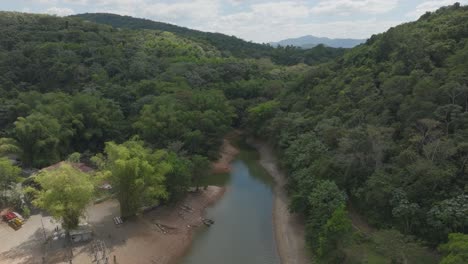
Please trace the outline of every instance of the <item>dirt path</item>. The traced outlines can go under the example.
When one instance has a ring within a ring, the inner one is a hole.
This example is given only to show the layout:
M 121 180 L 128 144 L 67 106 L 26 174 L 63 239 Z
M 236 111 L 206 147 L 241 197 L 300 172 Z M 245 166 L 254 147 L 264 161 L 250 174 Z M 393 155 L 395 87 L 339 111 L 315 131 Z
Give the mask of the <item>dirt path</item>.
M 275 229 L 275 234 L 278 251 L 282 264 L 304 264 L 312 262 L 310 257 L 307 253 L 304 235 L 304 221 L 297 215 L 291 214 L 288 209 L 288 198 L 284 186 L 286 183 L 286 177 L 280 170 L 277 165 L 277 161 L 272 149 L 266 144 L 262 142 L 254 140 L 248 142 L 256 148 L 260 155 L 260 163 L 276 181 L 273 218 Z

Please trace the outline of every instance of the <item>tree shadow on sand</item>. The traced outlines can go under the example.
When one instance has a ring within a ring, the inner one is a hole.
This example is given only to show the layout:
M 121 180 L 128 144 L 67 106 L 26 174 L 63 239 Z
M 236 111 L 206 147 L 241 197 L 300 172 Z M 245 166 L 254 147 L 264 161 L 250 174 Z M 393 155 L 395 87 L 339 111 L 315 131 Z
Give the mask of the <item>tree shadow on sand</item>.
M 45 246 L 44 239 L 44 234 L 42 230 L 39 229 L 29 237 L 27 241 L 12 249 L 1 254 L 0 253 L 0 258 L 6 260 L 10 260 L 9 263 L 18 263 L 23 264 L 38 263 L 42 263 L 42 259 Z
M 72 243 L 63 237 L 56 240 L 51 239 L 52 232 L 47 230 L 47 243 L 44 239 L 44 231 L 40 228 L 24 242 L 18 246 L 10 250 L 0 254 L 0 258 L 7 263 L 29 264 L 50 263 L 68 263 L 71 258 L 75 261 L 80 261 L 84 259 L 92 262 L 95 258 L 96 244 L 103 243 L 105 250 L 105 255 L 111 260 L 113 256 L 111 254 L 116 248 L 124 245 L 130 240 L 136 237 L 143 236 L 151 236 L 158 232 L 156 227 L 151 221 L 155 219 L 158 214 L 160 209 L 153 210 L 145 214 L 144 217 L 139 216 L 127 219 L 120 225 L 114 224 L 114 217 L 120 216 L 118 203 L 113 202 L 106 204 L 106 202 L 92 208 L 93 212 L 88 213 L 91 217 L 87 220 L 93 232 L 93 240 L 79 243 Z

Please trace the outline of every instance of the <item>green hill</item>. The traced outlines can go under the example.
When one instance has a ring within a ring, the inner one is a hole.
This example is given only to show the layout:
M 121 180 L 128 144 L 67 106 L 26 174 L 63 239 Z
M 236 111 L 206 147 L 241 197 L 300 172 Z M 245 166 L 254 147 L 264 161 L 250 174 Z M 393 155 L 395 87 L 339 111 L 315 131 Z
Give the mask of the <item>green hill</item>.
M 322 191 L 318 186 L 337 185 L 348 198 L 350 202 L 376 226 L 383 228 L 393 227 L 405 234 L 411 234 L 435 244 L 445 241 L 448 233 L 466 232 L 468 225 L 468 170 L 466 164 L 468 154 L 468 7 L 456 4 L 422 16 L 418 21 L 397 26 L 385 33 L 373 36 L 364 44 L 352 49 L 336 61 L 313 68 L 301 82 L 277 98 L 274 104 L 268 102 L 250 109 L 255 132 L 259 135 L 268 135 L 280 151 L 284 164 L 291 176 L 289 188 L 293 197 L 292 210 L 305 213 L 309 217 L 310 243 L 317 248 L 320 243 L 318 234 L 332 212 L 334 198 L 328 196 L 325 205 L 313 199 Z M 326 206 L 325 217 L 316 214 Z
M 236 37 L 217 33 L 204 32 L 170 24 L 144 19 L 105 13 L 87 13 L 71 16 L 82 18 L 86 20 L 102 24 L 107 24 L 117 28 L 142 29 L 148 29 L 165 31 L 174 33 L 178 35 L 205 42 L 219 48 L 226 56 L 245 57 L 251 57 L 258 58 L 267 56 L 271 52 L 272 47 L 264 45 L 245 41 Z
M 317 259 L 329 263 L 435 263 L 439 257 L 420 245 L 434 247 L 447 241 L 450 233 L 467 233 L 468 224 L 468 7 L 457 4 L 423 15 L 418 21 L 404 24 L 372 37 L 364 44 L 346 51 L 319 46 L 310 50 L 288 47 L 274 48 L 218 34 L 200 32 L 151 21 L 105 14 L 91 14 L 62 18 L 0 11 L 0 136 L 0 152 L 15 151 L 24 167 L 42 167 L 67 158 L 71 153 L 82 152 L 85 159 L 102 152 L 105 145 L 129 141 L 126 146 L 157 149 L 154 158 L 175 167 L 166 184 L 169 199 L 182 198 L 189 185 L 199 183 L 199 175 L 207 169 L 208 159 L 216 159 L 223 135 L 233 128 L 241 128 L 249 135 L 269 140 L 278 152 L 282 166 L 290 176 L 287 185 L 291 200 L 290 210 L 306 216 L 306 238 Z M 368 221 L 377 231 L 350 232 L 351 225 L 346 209 Z M 452 249 L 444 245 L 441 249 L 445 254 Z M 103 24 L 89 22 L 99 18 Z M 462 242 L 460 235 L 450 235 Z M 1 186 L 12 186 L 9 181 Z
M 340 49 L 321 46 L 306 50 L 291 46 L 279 48 L 275 48 L 269 45 L 250 42 L 245 41 L 234 36 L 229 36 L 219 33 L 204 32 L 174 25 L 150 20 L 112 14 L 102 13 L 88 13 L 71 16 L 98 23 L 110 25 L 117 28 L 140 29 L 150 29 L 170 32 L 186 38 L 211 45 L 219 49 L 224 57 L 233 56 L 239 58 L 262 58 L 266 57 L 270 58 L 276 63 L 284 65 L 293 65 L 301 62 L 311 65 L 321 63 L 340 56 L 344 53 L 345 49 Z

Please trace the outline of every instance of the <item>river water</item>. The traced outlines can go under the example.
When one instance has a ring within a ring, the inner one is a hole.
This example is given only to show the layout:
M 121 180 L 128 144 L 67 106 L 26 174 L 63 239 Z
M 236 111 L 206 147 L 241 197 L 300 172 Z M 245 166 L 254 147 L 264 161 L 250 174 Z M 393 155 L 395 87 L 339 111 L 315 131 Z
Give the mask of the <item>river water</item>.
M 214 206 L 207 209 L 207 218 L 215 220 L 215 224 L 210 227 L 203 228 L 196 234 L 191 248 L 180 264 L 273 264 L 280 263 L 276 248 L 272 218 L 273 202 L 273 180 L 257 161 L 257 153 L 250 148 L 242 147 L 241 152 L 232 164 L 232 171 L 226 175 L 213 175 L 205 179 L 207 184 L 222 185 L 227 187 L 226 193 Z

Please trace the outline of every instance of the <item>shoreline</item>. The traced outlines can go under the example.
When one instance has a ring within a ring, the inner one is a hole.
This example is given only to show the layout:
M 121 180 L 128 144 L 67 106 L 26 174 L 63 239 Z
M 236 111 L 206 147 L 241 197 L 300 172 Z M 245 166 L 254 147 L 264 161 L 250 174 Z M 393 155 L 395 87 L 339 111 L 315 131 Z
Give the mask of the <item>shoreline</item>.
M 249 139 L 248 143 L 254 147 L 259 154 L 259 164 L 275 179 L 273 213 L 273 220 L 276 243 L 279 256 L 282 264 L 303 264 L 312 263 L 307 251 L 304 234 L 305 230 L 305 224 L 303 218 L 296 214 L 291 214 L 288 209 L 289 201 L 286 191 L 284 187 L 287 182 L 285 174 L 279 169 L 277 161 L 273 151 L 269 145 L 261 141 L 254 139 Z
M 240 152 L 240 150 L 234 146 L 230 141 L 234 139 L 239 135 L 239 132 L 235 131 L 230 133 L 223 138 L 223 143 L 221 147 L 220 152 L 221 156 L 217 161 L 213 162 L 211 166 L 212 166 L 211 173 L 215 174 L 219 174 L 228 173 L 231 171 L 231 163 Z
M 114 223 L 113 218 L 120 215 L 119 203 L 114 198 L 92 206 L 87 209 L 87 220 L 94 234 L 92 241 L 70 245 L 62 239 L 49 241 L 45 247 L 43 234 L 51 237 L 57 224 L 49 223 L 50 216 L 44 222 L 45 230 L 40 226 L 35 227 L 30 225 L 30 221 L 26 222 L 25 227 L 17 231 L 9 230 L 12 236 L 20 236 L 28 238 L 24 242 L 17 245 L 0 253 L 0 263 L 16 264 L 25 263 L 35 263 L 44 258 L 45 263 L 68 263 L 71 259 L 73 263 L 92 263 L 95 258 L 96 243 L 101 243 L 105 246 L 104 256 L 112 263 L 124 264 L 128 263 L 169 264 L 178 263 L 190 248 L 193 236 L 198 229 L 204 227 L 202 219 L 205 215 L 206 208 L 217 202 L 223 195 L 227 188 L 215 186 L 210 186 L 195 193 L 190 193 L 182 201 L 170 206 L 162 206 L 143 214 L 138 215 L 118 225 Z M 38 223 L 42 223 L 41 216 L 34 215 L 31 219 Z
M 67 248 L 59 241 L 51 242 L 46 253 L 43 252 L 43 243 L 42 236 L 38 236 L 13 248 L 0 253 L 0 263 L 16 264 L 23 263 L 25 259 L 33 260 L 45 257 L 46 261 L 53 263 L 69 262 L 71 256 L 73 263 L 91 263 L 94 259 L 93 248 L 98 241 L 103 242 L 106 248 L 105 252 L 110 263 L 114 263 L 114 257 L 118 264 L 132 263 L 167 264 L 175 264 L 180 262 L 190 249 L 193 242 L 193 237 L 200 228 L 205 228 L 202 220 L 206 214 L 206 209 L 220 200 L 226 191 L 226 187 L 208 186 L 195 193 L 190 193 L 181 201 L 173 205 L 160 207 L 127 220 L 121 225 L 114 225 L 113 218 L 120 215 L 118 200 L 112 199 L 90 206 L 87 210 L 87 221 L 92 227 L 94 234 L 93 240 L 83 244 L 77 244 Z M 221 155 L 218 161 L 212 163 L 212 173 L 229 173 L 231 168 L 230 164 L 240 151 L 231 144 L 230 140 L 236 137 L 238 133 L 234 132 L 227 135 L 223 140 L 223 144 L 220 151 Z M 43 235 L 40 227 L 27 233 Z M 48 236 L 53 234 L 53 230 L 47 230 Z M 16 232 L 24 232 L 28 228 L 23 228 Z M 27 251 L 21 250 L 22 247 L 29 247 Z
M 131 250 L 122 253 L 117 256 L 117 263 L 146 263 L 149 259 L 151 263 L 166 264 L 175 264 L 179 263 L 189 251 L 193 242 L 193 237 L 200 228 L 205 228 L 202 220 L 206 214 L 206 209 L 220 200 L 226 191 L 226 187 L 212 186 L 208 186 L 206 190 L 201 187 L 199 192 L 189 193 L 184 200 L 172 206 L 154 210 L 145 214 L 141 217 L 146 224 L 153 227 L 157 223 L 167 228 L 167 233 L 163 234 L 161 231 L 156 229 L 157 234 L 153 233 L 151 236 L 151 241 L 135 241 L 134 246 L 126 244 L 126 248 Z M 225 136 L 220 151 L 220 158 L 211 164 L 212 168 L 210 172 L 215 174 L 228 173 L 231 171 L 231 163 L 240 152 L 236 147 L 231 144 L 231 140 L 238 136 L 236 131 Z M 188 212 L 181 208 L 186 205 L 193 209 L 192 212 Z M 130 256 L 134 256 L 138 256 L 138 259 L 126 259 Z M 173 226 L 182 231 L 182 232 L 173 231 Z M 140 254 L 140 250 L 147 253 L 151 253 L 151 255 Z M 147 249 L 144 249 L 146 245 L 149 245 Z M 155 239 L 158 237 L 162 237 L 162 239 Z M 163 239 L 167 241 L 159 241 Z

